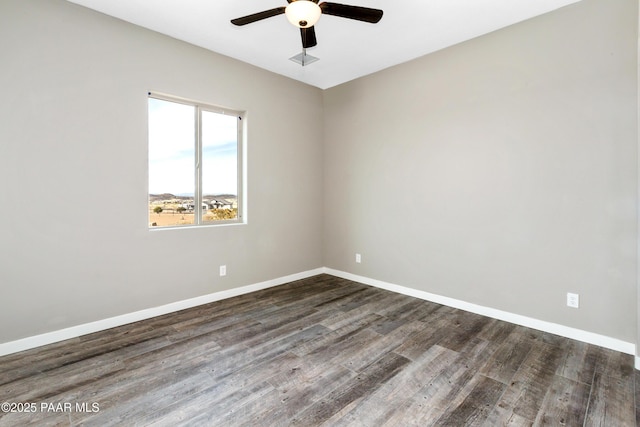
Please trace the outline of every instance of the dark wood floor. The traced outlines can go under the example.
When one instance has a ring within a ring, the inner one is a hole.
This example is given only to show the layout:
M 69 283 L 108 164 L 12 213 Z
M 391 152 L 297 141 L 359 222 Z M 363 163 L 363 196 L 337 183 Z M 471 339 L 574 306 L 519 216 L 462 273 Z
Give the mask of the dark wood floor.
M 326 275 L 308 279 L 0 358 L 0 402 L 35 403 L 36 413 L 0 413 L 0 426 L 91 425 L 316 426 L 359 426 L 500 425 L 635 426 L 638 397 L 634 391 L 639 375 L 633 370 L 633 357 L 609 350 Z

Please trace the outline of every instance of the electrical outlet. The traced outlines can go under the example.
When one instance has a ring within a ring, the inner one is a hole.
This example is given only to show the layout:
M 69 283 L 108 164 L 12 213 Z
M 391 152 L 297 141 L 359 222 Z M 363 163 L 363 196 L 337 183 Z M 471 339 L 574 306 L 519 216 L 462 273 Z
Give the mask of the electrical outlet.
M 219 269 L 219 272 L 220 276 L 226 276 L 227 271 L 226 270 L 226 265 L 221 265 Z
M 357 263 L 361 263 L 361 254 L 357 253 L 355 255 L 355 262 Z
M 567 293 L 567 306 L 574 308 L 579 308 L 579 294 L 571 293 Z

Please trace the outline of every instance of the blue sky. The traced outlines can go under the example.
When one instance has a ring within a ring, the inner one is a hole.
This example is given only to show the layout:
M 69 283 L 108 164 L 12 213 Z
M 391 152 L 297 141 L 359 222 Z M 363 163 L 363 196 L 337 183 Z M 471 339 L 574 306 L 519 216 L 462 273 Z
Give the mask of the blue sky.
M 177 194 L 193 194 L 195 167 L 195 107 L 153 98 L 149 98 L 149 193 L 154 194 L 168 193 Z M 237 194 L 237 117 L 202 110 L 203 180 L 203 194 Z

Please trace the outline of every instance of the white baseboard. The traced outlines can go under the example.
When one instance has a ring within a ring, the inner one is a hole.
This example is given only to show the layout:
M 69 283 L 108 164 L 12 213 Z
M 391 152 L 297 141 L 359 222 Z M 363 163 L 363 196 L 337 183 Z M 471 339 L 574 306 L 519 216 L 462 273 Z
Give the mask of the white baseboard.
M 614 338 L 574 328 L 512 313 L 463 301 L 377 280 L 329 268 L 324 268 L 324 272 L 332 275 L 398 293 L 437 303 L 444 305 L 512 323 L 595 345 L 635 356 L 636 352 L 635 344 L 627 342 Z M 636 357 L 635 367 L 640 370 L 640 358 Z
M 54 343 L 92 333 L 170 313 L 189 308 L 249 293 L 317 275 L 324 272 L 323 268 L 311 270 L 270 280 L 241 287 L 218 292 L 147 309 L 63 329 L 0 344 L 0 356 L 6 355 Z
M 253 284 L 218 292 L 114 317 L 0 344 L 0 356 L 6 355 L 69 339 L 150 318 L 264 289 L 324 273 L 351 280 L 379 288 L 429 301 L 493 318 L 596 345 L 635 356 L 636 350 L 635 344 L 606 336 L 487 307 L 394 284 L 324 267 Z M 640 370 L 640 357 L 636 356 L 635 361 L 635 368 Z

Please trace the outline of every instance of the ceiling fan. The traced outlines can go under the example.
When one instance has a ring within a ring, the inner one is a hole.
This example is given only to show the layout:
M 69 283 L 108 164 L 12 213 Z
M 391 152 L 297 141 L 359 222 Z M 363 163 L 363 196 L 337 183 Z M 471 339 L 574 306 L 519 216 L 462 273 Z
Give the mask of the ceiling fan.
M 261 20 L 282 14 L 285 14 L 290 23 L 300 28 L 303 50 L 317 45 L 317 41 L 315 33 L 314 26 L 322 14 L 330 15 L 372 23 L 379 22 L 383 14 L 383 10 L 348 5 L 329 2 L 325 2 L 318 4 L 318 0 L 287 0 L 290 5 L 276 8 L 260 12 L 231 20 L 231 23 L 238 26 L 246 25 Z

